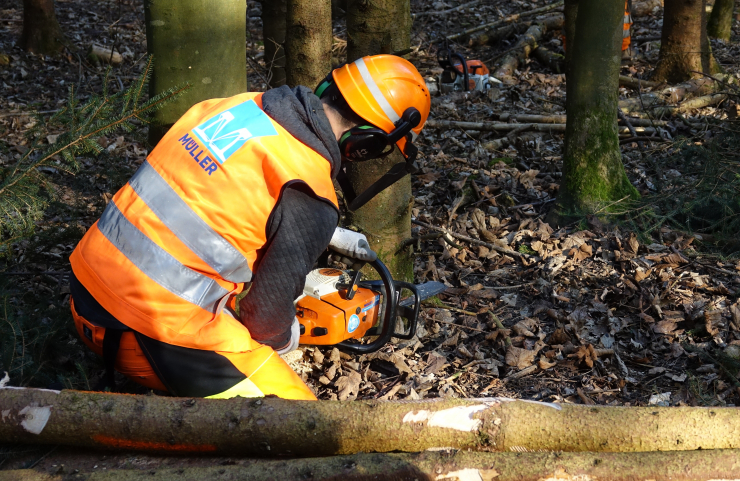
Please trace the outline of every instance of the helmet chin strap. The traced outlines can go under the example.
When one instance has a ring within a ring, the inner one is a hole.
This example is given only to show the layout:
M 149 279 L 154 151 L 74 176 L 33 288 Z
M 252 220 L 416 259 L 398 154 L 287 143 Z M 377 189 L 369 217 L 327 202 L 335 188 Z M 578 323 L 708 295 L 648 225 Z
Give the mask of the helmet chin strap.
M 344 194 L 345 204 L 350 211 L 355 211 L 364 205 L 378 194 L 398 181 L 407 175 L 416 173 L 419 169 L 416 159 L 419 150 L 410 142 L 408 141 L 404 150 L 405 161 L 397 163 L 387 172 L 369 187 L 358 195 L 355 192 L 348 178 L 343 166 L 340 170 L 337 176 L 337 180 Z

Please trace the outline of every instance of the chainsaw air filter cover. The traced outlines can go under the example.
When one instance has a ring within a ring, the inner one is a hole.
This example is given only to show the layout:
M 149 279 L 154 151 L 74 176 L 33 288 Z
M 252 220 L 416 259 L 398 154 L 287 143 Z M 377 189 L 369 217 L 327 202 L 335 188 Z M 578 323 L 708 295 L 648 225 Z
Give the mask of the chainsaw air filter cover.
M 296 300 L 296 315 L 301 325 L 300 344 L 333 345 L 349 339 L 360 339 L 377 322 L 380 300 L 380 295 L 371 289 L 361 287 L 357 289 L 351 299 L 348 299 L 346 286 L 351 283 L 351 277 L 342 270 L 330 268 L 312 270 L 306 277 L 303 295 Z

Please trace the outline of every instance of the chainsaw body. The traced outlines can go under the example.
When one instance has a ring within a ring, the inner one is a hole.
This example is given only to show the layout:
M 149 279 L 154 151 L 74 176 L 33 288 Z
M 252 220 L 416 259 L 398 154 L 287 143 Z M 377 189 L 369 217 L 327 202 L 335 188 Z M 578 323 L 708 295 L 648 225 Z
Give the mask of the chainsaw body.
M 411 339 L 415 333 L 421 300 L 443 291 L 446 286 L 435 281 L 418 286 L 409 283 L 393 280 L 387 269 L 379 259 L 369 264 L 380 274 L 380 280 L 359 281 L 360 271 L 351 272 L 329 268 L 315 269 L 308 274 L 302 295 L 295 301 L 296 313 L 300 326 L 300 344 L 315 345 L 335 345 L 346 352 L 365 353 L 377 351 L 393 338 Z M 395 332 L 397 317 L 406 318 L 407 332 Z M 372 342 L 362 343 L 357 341 L 370 336 L 377 336 Z M 411 293 L 402 299 L 404 292 Z
M 455 91 L 473 91 L 475 90 L 484 92 L 491 88 L 491 79 L 489 70 L 481 60 L 466 60 L 462 54 L 455 52 L 449 49 L 443 49 L 438 52 L 438 61 L 440 65 L 444 70 L 440 76 L 439 81 L 440 89 L 442 93 L 449 93 Z

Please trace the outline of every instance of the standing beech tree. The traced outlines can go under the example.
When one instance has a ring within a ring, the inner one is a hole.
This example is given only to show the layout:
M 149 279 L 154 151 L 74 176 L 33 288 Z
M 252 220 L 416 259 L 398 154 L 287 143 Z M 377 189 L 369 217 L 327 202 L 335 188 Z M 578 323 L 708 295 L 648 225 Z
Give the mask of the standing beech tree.
M 289 86 L 303 85 L 313 88 L 324 78 L 331 68 L 332 27 L 331 10 L 331 0 L 287 0 L 287 11 L 285 47 L 287 61 L 286 68 L 286 81 Z
M 247 91 L 246 60 L 246 3 L 242 0 L 222 0 L 207 2 L 200 0 L 145 0 L 145 10 L 147 49 L 154 59 L 154 70 L 150 84 L 150 95 L 154 96 L 172 87 L 188 83 L 190 87 L 184 94 L 154 114 L 154 123 L 149 130 L 149 142 L 154 146 L 164 134 L 192 105 L 207 99 L 232 96 Z
M 58 54 L 63 48 L 65 44 L 65 39 L 58 22 L 55 13 L 53 0 L 23 0 L 23 28 L 20 43 L 21 47 L 25 50 L 36 54 L 53 55 Z
M 286 57 L 284 47 L 286 36 L 287 0 L 262 0 L 262 13 L 264 48 L 264 60 L 270 72 L 269 77 L 269 87 L 278 87 L 286 83 Z
M 719 67 L 711 54 L 711 47 L 708 40 L 705 8 L 707 0 L 665 0 L 664 7 L 664 15 L 658 66 L 653 73 L 654 80 L 676 83 L 695 77 L 701 76 L 701 71 L 705 74 L 718 73 Z
M 708 35 L 713 38 L 729 41 L 732 31 L 732 26 L 735 0 L 715 0 L 713 8 L 708 20 L 707 31 Z
M 400 242 L 411 237 L 411 210 L 413 203 L 410 177 L 406 176 L 379 194 L 372 200 L 349 216 L 349 221 L 367 236 L 371 246 L 387 266 L 395 278 L 402 280 L 411 280 L 413 276 L 413 260 L 406 252 L 397 252 Z M 364 56 L 398 51 L 410 47 L 410 4 L 408 0 L 349 0 L 347 10 L 347 30 L 348 34 L 347 61 L 353 61 Z M 393 153 L 381 159 L 349 164 L 347 168 L 348 177 L 355 191 L 362 192 L 371 185 L 397 163 L 405 161 L 397 148 Z
M 571 63 L 568 68 L 566 106 L 567 121 L 565 137 L 563 175 L 556 212 L 561 215 L 594 213 L 608 209 L 608 205 L 625 198 L 636 198 L 638 193 L 628 180 L 621 159 L 617 132 L 618 79 L 620 68 L 624 0 L 602 0 L 598 2 L 579 2 L 574 39 L 567 47 L 572 52 Z

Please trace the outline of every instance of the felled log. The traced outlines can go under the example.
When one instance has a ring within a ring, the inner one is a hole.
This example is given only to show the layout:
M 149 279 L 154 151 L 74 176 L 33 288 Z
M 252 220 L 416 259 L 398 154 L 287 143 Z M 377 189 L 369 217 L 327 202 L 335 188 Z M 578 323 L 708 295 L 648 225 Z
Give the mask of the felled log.
M 613 452 L 668 451 L 740 448 L 740 408 L 645 407 L 616 407 L 542 403 L 499 398 L 477 399 L 437 399 L 406 402 L 365 401 L 337 402 L 288 401 L 276 398 L 215 400 L 34 389 L 7 389 L 0 389 L 0 444 L 32 443 L 133 450 L 271 456 L 322 456 L 363 452 L 417 452 L 441 447 L 494 451 L 600 451 Z
M 514 83 L 513 74 L 521 62 L 526 59 L 535 48 L 546 31 L 554 29 L 563 28 L 564 20 L 562 14 L 554 17 L 550 17 L 529 27 L 525 33 L 519 37 L 515 45 L 508 54 L 501 59 L 494 68 L 492 75 L 506 83 Z
M 539 453 L 530 452 L 516 453 L 440 452 L 373 454 L 361 454 L 323 458 L 276 460 L 249 459 L 230 464 L 207 467 L 172 466 L 120 469 L 96 470 L 88 480 L 167 481 L 238 480 L 328 480 L 398 480 L 402 479 L 464 481 L 505 481 L 576 480 L 627 481 L 646 479 L 658 481 L 697 481 L 715 479 L 735 479 L 740 468 L 740 452 L 732 450 L 668 452 L 619 453 Z M 67 478 L 63 475 L 47 475 L 28 470 L 0 471 L 0 481 L 60 481 Z M 77 477 L 84 477 L 91 472 L 82 472 Z
M 459 33 L 443 38 L 437 40 L 432 43 L 440 43 L 445 41 L 445 39 L 452 41 L 467 38 L 468 35 L 485 30 L 495 28 L 510 23 L 512 23 L 524 18 L 548 12 L 562 6 L 564 2 L 560 1 L 550 5 L 520 13 L 508 16 L 502 19 L 475 27 L 471 28 Z
M 646 16 L 652 13 L 655 9 L 659 9 L 663 7 L 663 0 L 646 0 L 642 1 L 636 1 L 632 3 L 631 13 L 633 17 L 639 17 Z
M 557 74 L 565 73 L 565 66 L 566 64 L 564 56 L 553 52 L 546 48 L 538 45 L 532 53 L 533 57 L 541 64 Z

